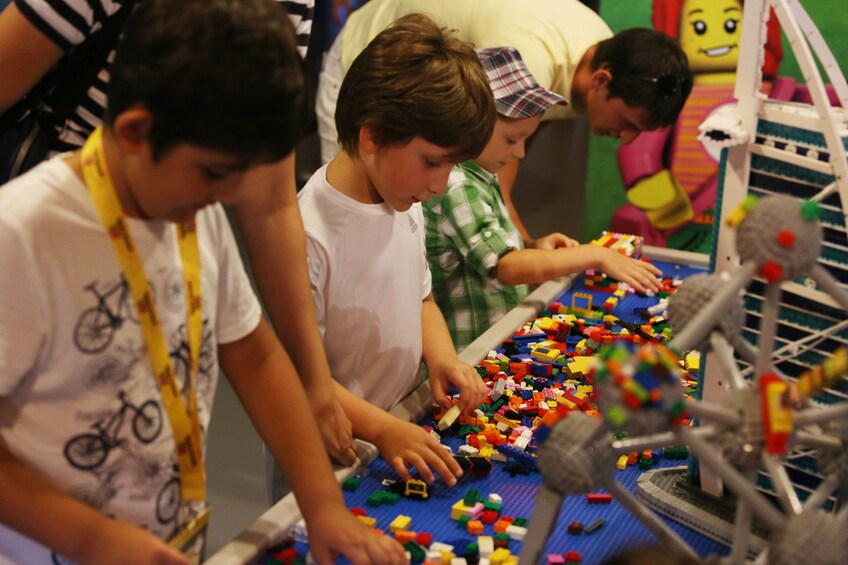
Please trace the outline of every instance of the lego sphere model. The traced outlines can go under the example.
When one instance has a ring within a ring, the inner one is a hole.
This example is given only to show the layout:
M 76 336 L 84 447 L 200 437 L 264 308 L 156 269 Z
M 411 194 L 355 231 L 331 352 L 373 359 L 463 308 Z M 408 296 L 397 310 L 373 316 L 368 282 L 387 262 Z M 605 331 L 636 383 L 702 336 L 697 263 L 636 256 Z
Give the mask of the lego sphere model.
M 803 202 L 791 197 L 779 195 L 760 199 L 753 204 L 738 229 L 736 236 L 736 246 L 742 262 L 751 262 L 760 266 L 759 273 L 771 283 L 794 279 L 809 271 L 819 255 L 822 239 L 822 230 L 819 222 L 819 205 L 813 201 Z
M 684 404 L 681 388 L 681 371 L 678 358 L 666 346 L 647 344 L 632 354 L 624 346 L 612 346 L 601 352 L 600 359 L 603 364 L 595 373 L 593 379 L 599 410 L 614 429 L 624 431 L 632 435 L 650 434 L 667 430 L 670 422 L 677 420 L 684 413 Z
M 668 318 L 669 324 L 675 334 L 679 333 L 687 325 L 694 315 L 706 306 L 716 293 L 726 282 L 717 274 L 699 274 L 690 277 L 684 281 L 674 294 L 669 297 L 668 306 Z M 744 304 L 741 295 L 716 315 L 715 328 L 725 335 L 730 336 L 739 334 L 745 319 Z M 709 338 L 709 332 L 706 332 L 702 340 L 693 347 L 700 349 L 705 349 Z
M 587 493 L 600 487 L 602 478 L 608 476 L 614 467 L 615 457 L 610 441 L 602 441 L 608 438 L 609 434 L 603 421 L 581 413 L 572 413 L 557 422 L 544 442 L 538 449 L 536 462 L 548 487 L 561 494 L 566 495 Z

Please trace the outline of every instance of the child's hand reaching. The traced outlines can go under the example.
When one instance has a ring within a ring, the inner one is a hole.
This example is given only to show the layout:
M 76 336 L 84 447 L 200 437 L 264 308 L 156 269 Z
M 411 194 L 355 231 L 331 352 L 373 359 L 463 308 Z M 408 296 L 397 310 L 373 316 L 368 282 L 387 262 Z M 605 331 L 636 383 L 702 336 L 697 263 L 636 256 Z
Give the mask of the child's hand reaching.
M 456 460 L 441 444 L 422 428 L 416 425 L 396 418 L 392 424 L 383 428 L 378 437 L 374 438 L 374 442 L 384 460 L 388 462 L 399 476 L 405 480 L 413 478 L 408 469 L 410 466 L 415 468 L 422 480 L 429 484 L 435 481 L 434 469 L 446 484 L 453 487 L 462 475 L 462 470 Z
M 577 247 L 581 244 L 579 242 L 561 233 L 557 232 L 545 236 L 535 240 L 532 247 L 536 249 L 545 250 L 549 250 L 563 248 L 572 248 Z
M 661 282 L 656 276 L 663 274 L 657 267 L 647 262 L 631 258 L 612 250 L 598 246 L 591 246 L 596 248 L 599 255 L 599 268 L 608 275 L 633 287 L 638 291 L 643 292 L 647 291 L 658 292 L 661 286 Z
M 454 355 L 453 358 L 441 363 L 428 366 L 430 385 L 435 402 L 446 408 L 450 408 L 451 402 L 447 395 L 447 390 L 452 386 L 459 388 L 459 406 L 463 414 L 469 415 L 482 404 L 484 403 L 488 392 L 486 386 L 475 369 L 469 365 L 461 361 Z
M 376 533 L 359 521 L 342 505 L 334 505 L 324 510 L 311 512 L 307 523 L 311 555 L 319 565 L 333 565 L 336 556 L 344 556 L 354 565 L 399 565 L 407 563 L 403 548 L 397 541 L 390 537 Z

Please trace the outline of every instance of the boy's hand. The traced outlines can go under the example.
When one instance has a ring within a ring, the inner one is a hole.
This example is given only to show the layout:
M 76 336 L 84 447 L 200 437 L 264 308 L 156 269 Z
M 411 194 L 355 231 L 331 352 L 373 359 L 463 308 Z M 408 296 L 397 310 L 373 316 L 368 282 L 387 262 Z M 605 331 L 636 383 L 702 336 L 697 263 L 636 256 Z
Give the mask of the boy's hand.
M 609 249 L 598 246 L 594 246 L 598 249 L 600 269 L 610 276 L 628 284 L 641 292 L 648 290 L 658 292 L 661 286 L 661 281 L 656 277 L 663 273 L 655 266 L 647 262 L 631 258 Z
M 90 539 L 91 543 L 86 543 L 85 555 L 79 556 L 79 562 L 86 565 L 113 565 L 117 563 L 124 565 L 190 565 L 189 559 L 184 555 L 164 541 L 147 531 L 128 523 L 115 520 L 106 520 L 96 533 L 96 539 Z
M 345 557 L 354 565 L 399 565 L 407 563 L 403 548 L 395 539 L 375 532 L 359 521 L 343 507 L 332 506 L 325 511 L 320 511 L 312 514 L 307 526 L 309 533 L 309 542 L 311 555 L 319 565 L 332 565 L 335 561 L 335 557 L 341 555 Z
M 558 232 L 550 234 L 538 239 L 534 243 L 534 249 L 549 250 L 561 248 L 572 248 L 577 247 L 581 244 L 579 242 L 561 233 Z
M 321 396 L 310 393 L 310 400 L 315 418 L 319 428 L 325 448 L 332 459 L 341 465 L 350 466 L 356 462 L 356 455 L 351 422 L 342 408 L 336 395 L 331 391 L 328 395 Z
M 393 424 L 384 428 L 374 442 L 382 456 L 402 479 L 407 480 L 413 478 L 408 469 L 410 466 L 415 468 L 422 480 L 429 484 L 435 481 L 434 470 L 448 486 L 455 486 L 458 477 L 462 476 L 462 469 L 452 455 L 435 439 L 422 428 L 416 425 L 396 418 Z
M 435 402 L 446 408 L 451 407 L 451 402 L 447 395 L 447 390 L 452 386 L 459 388 L 459 396 L 458 403 L 463 414 L 469 415 L 482 404 L 484 403 L 487 395 L 487 388 L 476 370 L 468 364 L 461 362 L 455 355 L 454 358 L 442 363 L 435 364 L 428 366 L 430 384 Z

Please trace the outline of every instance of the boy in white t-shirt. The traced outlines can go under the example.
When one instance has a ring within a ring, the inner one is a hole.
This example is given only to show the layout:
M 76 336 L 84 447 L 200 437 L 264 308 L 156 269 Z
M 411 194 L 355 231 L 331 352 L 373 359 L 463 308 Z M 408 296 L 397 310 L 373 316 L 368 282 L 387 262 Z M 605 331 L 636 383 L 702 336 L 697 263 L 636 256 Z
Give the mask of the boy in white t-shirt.
M 456 461 L 422 428 L 391 416 L 387 411 L 420 382 L 420 361 L 426 363 L 435 402 L 449 407 L 448 388 L 459 387 L 459 406 L 469 414 L 485 400 L 486 389 L 474 368 L 458 360 L 444 320 L 430 293 L 431 282 L 424 249 L 424 225 L 420 202 L 445 190 L 447 177 L 454 164 L 477 155 L 489 139 L 495 119 L 495 107 L 487 79 L 471 45 L 458 40 L 421 13 L 403 17 L 379 34 L 357 58 L 341 87 L 336 116 L 342 152 L 327 165 L 318 170 L 298 196 L 304 223 L 314 301 L 332 374 L 340 386 L 336 388 L 356 436 L 376 444 L 381 454 L 404 479 L 410 477 L 407 467 L 415 467 L 424 481 L 435 481 L 433 470 L 450 486 L 462 472 Z
M 129 21 L 113 67 L 104 129 L 97 129 L 81 151 L 58 156 L 2 187 L 0 196 L 0 414 L 0 563 L 53 564 L 67 559 L 82 564 L 189 564 L 188 557 L 166 543 L 205 512 L 204 444 L 220 365 L 292 485 L 310 530 L 311 552 L 319 563 L 329 563 L 340 553 L 355 563 L 405 563 L 402 547 L 387 536 L 378 536 L 347 512 L 300 381 L 289 359 L 266 322 L 243 269 L 224 212 L 215 202 L 230 202 L 243 190 L 249 169 L 286 157 L 296 140 L 304 112 L 304 78 L 292 26 L 276 4 L 267 0 L 151 0 L 141 3 Z

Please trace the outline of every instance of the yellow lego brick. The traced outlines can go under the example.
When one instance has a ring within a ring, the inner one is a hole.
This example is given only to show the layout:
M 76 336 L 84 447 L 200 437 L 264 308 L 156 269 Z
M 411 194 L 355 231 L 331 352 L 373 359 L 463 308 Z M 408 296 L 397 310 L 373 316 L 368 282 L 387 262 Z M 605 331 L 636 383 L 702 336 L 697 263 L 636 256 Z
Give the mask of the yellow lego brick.
M 494 447 L 490 445 L 480 446 L 478 456 L 486 458 L 490 458 L 494 452 Z
M 391 522 L 390 529 L 391 532 L 396 533 L 399 531 L 407 530 L 411 524 L 411 516 L 399 515 Z
M 591 242 L 593 244 L 601 246 L 606 246 L 608 242 L 612 239 L 612 236 L 608 234 L 604 234 Z
M 569 376 L 573 375 L 577 373 L 584 375 L 588 372 L 592 365 L 594 357 L 590 356 L 574 356 L 566 366 L 566 371 Z M 575 381 L 575 384 L 583 384 L 578 381 Z
M 580 385 L 576 388 L 578 392 L 584 395 L 589 395 L 593 393 L 593 386 L 591 385 Z
M 443 431 L 450 427 L 457 419 L 461 413 L 461 410 L 458 404 L 454 404 L 443 414 L 437 425 L 438 429 L 441 431 Z
M 627 465 L 627 459 L 628 459 L 627 455 L 621 455 L 618 459 L 616 465 L 616 469 L 624 471 Z
M 459 520 L 461 517 L 466 515 L 470 512 L 471 508 L 465 505 L 463 499 L 461 499 L 452 506 L 451 516 L 452 520 Z
M 376 525 L 376 518 L 369 516 L 368 516 L 361 515 L 356 517 L 367 526 L 373 529 Z
M 697 372 L 700 368 L 700 353 L 696 351 L 693 351 L 686 355 L 685 360 L 685 367 L 688 372 Z
M 562 395 L 557 398 L 557 402 L 566 406 L 570 409 L 574 410 L 578 406 L 569 400 L 563 395 Z
M 559 324 L 559 322 L 549 317 L 545 317 L 540 319 L 538 325 L 541 329 L 546 330 L 556 328 Z
M 490 565 L 504 565 L 507 559 L 511 557 L 511 554 L 509 550 L 504 548 L 497 548 L 489 557 Z

